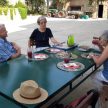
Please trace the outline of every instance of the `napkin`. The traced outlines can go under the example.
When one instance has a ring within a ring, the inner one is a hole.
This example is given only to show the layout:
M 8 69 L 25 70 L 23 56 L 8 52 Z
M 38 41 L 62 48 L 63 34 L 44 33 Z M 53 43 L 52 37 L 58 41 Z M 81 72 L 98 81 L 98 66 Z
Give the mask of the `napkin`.
M 65 66 L 63 67 L 70 69 L 77 69 L 81 67 L 75 63 L 67 63 L 62 65 Z
M 54 52 L 59 52 L 61 50 L 57 49 L 52 49 L 49 51 Z
M 38 59 L 42 58 L 46 58 L 46 55 L 42 54 L 37 54 L 33 56 L 35 57 L 34 58 Z

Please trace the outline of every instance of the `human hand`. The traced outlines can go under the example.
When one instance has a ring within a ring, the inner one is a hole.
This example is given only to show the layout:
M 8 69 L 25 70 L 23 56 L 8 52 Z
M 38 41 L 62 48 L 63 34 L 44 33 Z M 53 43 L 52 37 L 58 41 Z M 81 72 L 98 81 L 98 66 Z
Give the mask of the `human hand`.
M 88 58 L 93 58 L 94 54 L 93 53 L 89 53 Z
M 99 45 L 99 39 L 93 39 L 92 42 L 92 44 L 97 45 Z

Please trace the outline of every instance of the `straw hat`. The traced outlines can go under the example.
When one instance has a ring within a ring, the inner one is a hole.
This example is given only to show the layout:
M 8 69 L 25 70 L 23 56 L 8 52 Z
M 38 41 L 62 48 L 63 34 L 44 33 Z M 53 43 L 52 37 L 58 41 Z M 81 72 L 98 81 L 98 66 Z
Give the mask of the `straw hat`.
M 13 96 L 15 100 L 21 103 L 28 104 L 34 104 L 39 103 L 45 100 L 48 96 L 48 95 L 47 91 L 39 87 L 37 83 L 35 81 L 31 80 L 27 80 L 27 81 L 22 82 L 20 86 L 20 88 L 19 88 L 13 92 Z

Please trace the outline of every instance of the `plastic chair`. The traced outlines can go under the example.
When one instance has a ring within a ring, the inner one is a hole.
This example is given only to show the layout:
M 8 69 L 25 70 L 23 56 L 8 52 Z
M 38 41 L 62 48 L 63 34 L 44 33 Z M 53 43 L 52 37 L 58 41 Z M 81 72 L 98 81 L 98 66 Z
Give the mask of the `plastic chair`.
M 98 91 L 94 90 L 91 90 L 87 92 L 88 93 L 83 96 L 79 98 L 74 101 L 73 101 L 64 108 L 88 108 L 88 106 L 92 106 L 90 107 L 95 108 L 96 103 L 99 97 L 99 95 Z
M 36 44 L 35 40 L 30 39 L 30 46 L 35 46 Z
M 88 108 L 90 106 L 93 108 L 95 108 L 96 103 L 99 97 L 99 95 L 98 91 L 97 91 L 93 89 L 89 91 L 84 95 L 71 102 L 67 105 L 65 106 L 62 104 L 55 104 L 57 105 L 53 108 Z

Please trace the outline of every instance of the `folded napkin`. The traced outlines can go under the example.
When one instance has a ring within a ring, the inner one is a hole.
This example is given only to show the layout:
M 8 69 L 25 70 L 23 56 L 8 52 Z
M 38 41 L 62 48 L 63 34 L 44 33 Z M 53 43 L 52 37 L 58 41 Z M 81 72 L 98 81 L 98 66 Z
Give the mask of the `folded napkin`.
M 51 52 L 59 52 L 61 50 L 57 49 L 50 49 Z
M 46 58 L 46 55 L 42 54 L 37 54 L 33 56 L 35 57 L 33 58 L 37 59 Z
M 62 65 L 65 66 L 63 67 L 70 69 L 77 69 L 81 67 L 75 63 L 67 63 Z

